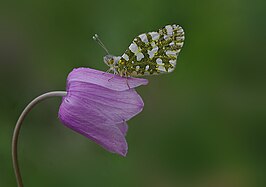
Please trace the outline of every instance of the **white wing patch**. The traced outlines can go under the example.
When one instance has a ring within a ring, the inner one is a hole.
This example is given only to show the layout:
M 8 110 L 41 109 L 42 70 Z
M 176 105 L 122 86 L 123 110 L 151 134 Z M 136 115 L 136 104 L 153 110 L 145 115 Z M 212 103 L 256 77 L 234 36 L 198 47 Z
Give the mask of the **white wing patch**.
M 143 57 L 144 59 L 144 57 L 143 53 L 139 52 L 140 53 L 136 53 L 137 61 L 140 61 Z
M 158 47 L 157 46 L 155 47 L 151 50 L 148 50 L 149 58 L 152 59 L 157 51 L 158 51 Z
M 157 32 L 149 32 L 149 34 L 152 38 L 152 40 L 158 40 L 160 36 L 161 35 Z
M 129 60 L 129 56 L 127 54 L 123 54 L 122 56 L 127 62 Z
M 142 42 L 147 43 L 148 43 L 148 39 L 146 34 L 143 34 L 139 35 L 139 36 L 142 41 Z
M 167 31 L 167 35 L 168 35 L 172 36 L 173 34 L 173 29 L 171 25 L 169 25 L 165 26 L 165 27 Z
M 159 66 L 162 65 L 163 65 L 162 60 L 163 59 L 158 58 L 157 57 L 156 62 Z
M 130 52 L 136 53 L 138 51 L 138 47 L 134 42 L 130 44 L 132 45 L 129 46 L 129 49 L 132 51 Z

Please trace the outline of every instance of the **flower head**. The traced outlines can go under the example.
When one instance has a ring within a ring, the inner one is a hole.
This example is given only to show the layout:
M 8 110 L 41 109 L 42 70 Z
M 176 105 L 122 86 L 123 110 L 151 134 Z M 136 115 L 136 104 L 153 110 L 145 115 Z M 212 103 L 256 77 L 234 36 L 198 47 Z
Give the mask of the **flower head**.
M 133 88 L 149 83 L 146 79 L 134 78 L 126 78 L 92 69 L 88 68 L 79 68 L 74 70 L 68 75 L 67 84 L 67 94 L 63 99 L 62 103 L 59 110 L 59 118 L 63 124 L 97 143 L 107 150 L 124 156 L 127 154 L 127 143 L 125 137 L 128 127 L 126 121 L 127 121 L 142 111 L 144 104 L 141 98 Z

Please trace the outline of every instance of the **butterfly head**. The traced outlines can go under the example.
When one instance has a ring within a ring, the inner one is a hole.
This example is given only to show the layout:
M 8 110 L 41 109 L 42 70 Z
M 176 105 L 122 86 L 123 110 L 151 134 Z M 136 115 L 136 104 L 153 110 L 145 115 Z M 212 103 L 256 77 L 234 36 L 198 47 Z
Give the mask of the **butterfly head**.
M 110 69 L 115 69 L 117 65 L 118 61 L 122 58 L 119 56 L 114 56 L 109 54 L 105 56 L 104 55 L 103 61 L 104 59 L 104 63 L 110 67 Z
M 105 64 L 111 67 L 112 65 L 113 67 L 114 61 L 114 56 L 109 54 L 105 56 L 104 57 L 103 59 Z

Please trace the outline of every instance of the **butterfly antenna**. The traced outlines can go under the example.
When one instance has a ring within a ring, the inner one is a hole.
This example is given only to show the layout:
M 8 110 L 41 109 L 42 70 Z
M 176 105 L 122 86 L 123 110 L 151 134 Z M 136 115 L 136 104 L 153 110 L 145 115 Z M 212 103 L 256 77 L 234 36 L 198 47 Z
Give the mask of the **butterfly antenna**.
M 100 39 L 98 35 L 96 33 L 93 37 L 94 40 L 107 52 L 108 55 L 109 53 L 109 52 L 103 43 Z

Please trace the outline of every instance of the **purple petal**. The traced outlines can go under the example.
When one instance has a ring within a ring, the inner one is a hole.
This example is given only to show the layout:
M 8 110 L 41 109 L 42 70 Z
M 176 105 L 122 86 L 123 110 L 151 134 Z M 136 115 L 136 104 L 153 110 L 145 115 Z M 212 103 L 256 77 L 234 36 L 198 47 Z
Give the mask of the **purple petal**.
M 119 154 L 122 156 L 126 156 L 128 147 L 127 144 L 124 134 L 121 131 L 117 125 L 113 124 L 98 123 L 93 120 L 91 121 L 86 119 L 86 116 L 82 113 L 79 115 L 73 115 L 72 112 L 67 109 L 63 106 L 61 105 L 59 113 L 59 118 L 63 124 L 77 132 L 92 140 L 103 147 L 105 149 L 111 152 Z M 102 120 L 101 118 L 98 118 L 98 122 Z
M 77 132 L 89 138 L 99 144 L 107 150 L 125 156 L 127 152 L 127 144 L 124 136 L 125 136 L 127 129 L 127 125 L 125 121 L 130 119 L 141 111 L 143 107 L 143 102 L 141 98 L 134 89 L 119 92 L 95 85 L 89 84 L 88 83 L 72 82 L 69 86 L 68 94 L 63 100 L 59 110 L 59 117 L 63 124 Z
M 127 90 L 130 88 L 134 88 L 139 86 L 148 84 L 148 80 L 139 78 L 131 78 L 129 77 L 127 78 L 112 74 L 88 68 L 79 68 L 75 69 L 69 74 L 68 79 L 68 83 L 74 82 L 76 81 L 80 82 L 84 82 L 98 85 L 112 90 L 121 91 Z
M 126 122 L 122 122 L 122 123 L 117 124 L 118 127 L 124 136 L 126 136 L 127 130 L 128 130 L 128 126 Z
M 93 114 L 96 118 L 100 116 L 110 123 L 119 123 L 130 119 L 137 114 L 142 111 L 144 104 L 141 98 L 134 89 L 127 90 L 123 91 L 116 91 L 112 90 L 96 85 L 80 82 L 72 82 L 69 85 L 67 97 L 64 98 L 68 100 L 75 103 L 72 107 L 79 107 L 83 104 L 84 108 L 77 112 L 87 112 L 89 116 L 89 114 Z M 65 101 L 63 99 L 63 104 Z

